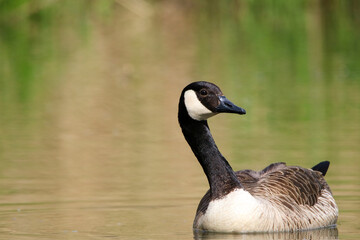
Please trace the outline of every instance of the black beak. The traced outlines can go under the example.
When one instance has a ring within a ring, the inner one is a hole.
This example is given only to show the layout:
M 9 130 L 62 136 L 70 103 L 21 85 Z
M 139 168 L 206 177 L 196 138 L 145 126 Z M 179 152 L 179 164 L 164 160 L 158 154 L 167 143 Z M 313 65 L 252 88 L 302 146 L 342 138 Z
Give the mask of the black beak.
M 246 113 L 245 109 L 242 108 L 237 106 L 230 101 L 224 96 L 221 96 L 219 97 L 220 103 L 216 108 L 216 112 L 221 113 L 233 113 L 242 114 L 246 114 Z

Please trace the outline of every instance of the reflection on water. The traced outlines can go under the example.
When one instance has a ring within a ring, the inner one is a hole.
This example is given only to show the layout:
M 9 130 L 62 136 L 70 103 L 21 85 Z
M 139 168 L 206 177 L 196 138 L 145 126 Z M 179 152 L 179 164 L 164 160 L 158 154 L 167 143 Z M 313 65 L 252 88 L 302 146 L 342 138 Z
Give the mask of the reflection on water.
M 293 232 L 294 233 L 289 232 L 277 233 L 268 233 L 246 234 L 225 234 L 205 232 L 194 232 L 194 240 L 204 240 L 206 239 L 211 240 L 218 239 L 247 240 L 255 239 L 258 240 L 271 240 L 280 239 L 278 240 L 287 239 L 301 240 L 308 239 L 338 239 L 338 232 L 337 228 L 325 228 L 321 229 L 309 231 Z
M 121 239 L 192 239 L 193 235 L 191 227 L 197 204 L 208 188 L 205 176 L 182 136 L 176 119 L 179 94 L 184 86 L 195 80 L 214 81 L 232 101 L 245 108 L 248 113 L 244 116 L 218 116 L 210 120 L 209 124 L 220 149 L 236 170 L 248 168 L 259 170 L 273 162 L 285 161 L 289 164 L 310 167 L 323 160 L 332 161 L 326 177 L 340 209 L 338 228 L 342 239 L 359 238 L 360 172 L 360 65 L 359 44 L 360 40 L 358 12 L 360 8 L 360 1 L 278 1 L 274 3 L 242 0 L 238 1 L 112 1 L 36 1 L 12 0 L 0 5 L 0 238 L 33 239 L 62 239 L 66 238 L 87 239 L 101 239 L 111 237 Z M 297 234 L 321 234 L 321 230 Z M 336 237 L 334 229 L 324 235 Z M 209 234 L 198 238 L 222 236 Z

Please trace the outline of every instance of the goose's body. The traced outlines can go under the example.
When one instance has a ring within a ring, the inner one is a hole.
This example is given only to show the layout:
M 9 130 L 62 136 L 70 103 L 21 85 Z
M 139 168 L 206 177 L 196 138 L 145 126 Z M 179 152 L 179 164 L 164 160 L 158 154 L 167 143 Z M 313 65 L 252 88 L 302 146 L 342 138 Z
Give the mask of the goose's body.
M 249 170 L 234 172 L 229 164 L 219 151 L 211 135 L 207 122 L 207 118 L 222 112 L 245 114 L 245 110 L 236 106 L 224 97 L 221 91 L 216 85 L 206 82 L 196 82 L 186 86 L 180 97 L 179 110 L 179 122 L 186 139 L 202 167 L 208 179 L 210 188 L 200 202 L 196 214 L 193 227 L 197 229 L 220 232 L 259 232 L 292 231 L 325 227 L 336 224 L 338 213 L 338 209 L 329 187 L 323 177 L 327 171 L 329 163 L 323 162 L 310 169 L 292 166 L 287 166 L 283 163 L 272 164 L 260 172 Z
M 242 184 L 243 188 L 236 189 L 222 198 L 211 201 L 210 190 L 205 195 L 199 205 L 194 223 L 194 228 L 213 231 L 230 232 L 261 232 L 284 231 L 291 231 L 303 229 L 312 229 L 335 225 L 337 217 L 337 209 L 335 201 L 328 186 L 323 177 L 321 172 L 311 170 L 292 166 L 287 167 L 284 163 L 277 163 L 272 165 L 260 172 L 246 170 L 236 172 L 236 175 Z

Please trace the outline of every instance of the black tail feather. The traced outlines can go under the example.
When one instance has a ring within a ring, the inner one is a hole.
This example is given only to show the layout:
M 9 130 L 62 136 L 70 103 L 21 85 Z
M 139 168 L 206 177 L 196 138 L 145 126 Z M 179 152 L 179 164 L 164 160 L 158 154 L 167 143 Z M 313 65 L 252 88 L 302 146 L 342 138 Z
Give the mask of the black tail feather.
M 329 161 L 325 161 L 321 162 L 313 167 L 312 166 L 312 170 L 318 171 L 322 173 L 323 176 L 325 176 L 329 167 L 330 163 Z

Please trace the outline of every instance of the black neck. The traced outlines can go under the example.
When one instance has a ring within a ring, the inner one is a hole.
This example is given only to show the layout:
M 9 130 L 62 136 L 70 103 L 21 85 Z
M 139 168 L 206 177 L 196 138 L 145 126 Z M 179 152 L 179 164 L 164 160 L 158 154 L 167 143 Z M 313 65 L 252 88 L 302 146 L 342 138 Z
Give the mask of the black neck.
M 211 134 L 206 121 L 198 121 L 194 120 L 188 115 L 187 110 L 179 106 L 179 121 L 183 134 L 202 167 L 207 177 L 210 187 L 212 198 L 220 198 L 233 190 L 233 189 L 242 187 L 233 170 L 229 164 L 219 151 Z

